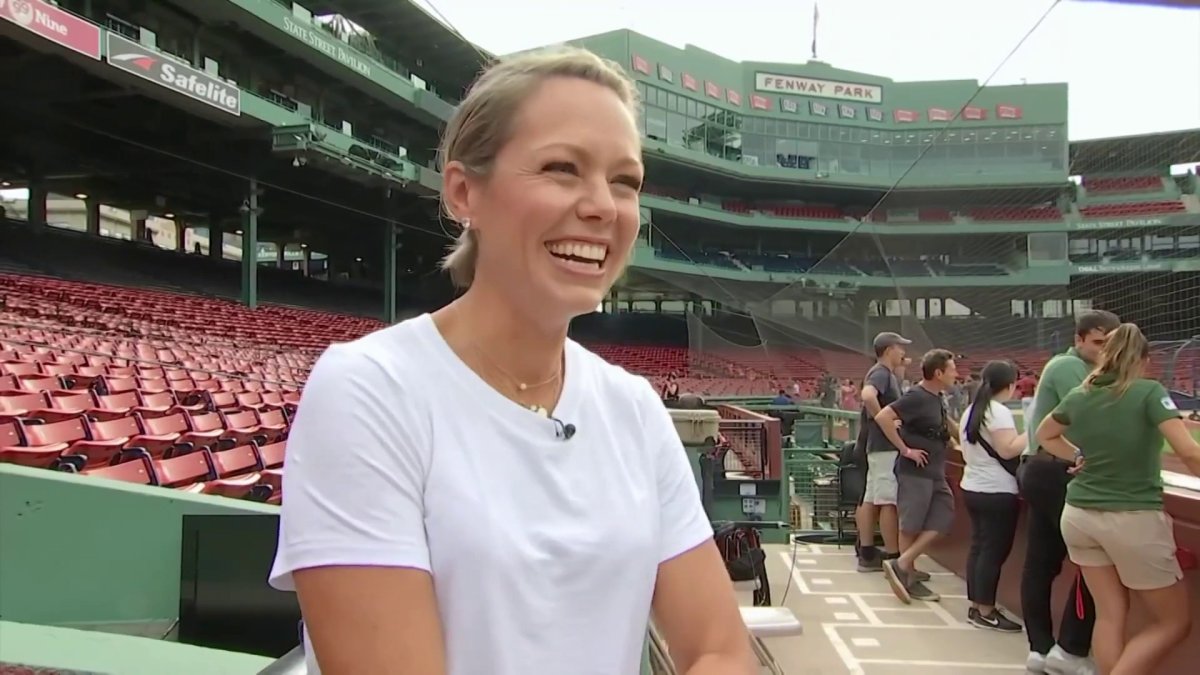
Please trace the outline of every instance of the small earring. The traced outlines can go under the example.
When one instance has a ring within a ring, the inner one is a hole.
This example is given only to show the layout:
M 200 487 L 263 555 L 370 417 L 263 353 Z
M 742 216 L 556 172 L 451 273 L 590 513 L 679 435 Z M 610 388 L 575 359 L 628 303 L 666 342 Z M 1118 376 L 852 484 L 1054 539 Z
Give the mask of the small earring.
M 461 226 L 464 231 L 469 230 L 471 226 L 471 222 L 468 217 L 461 222 Z

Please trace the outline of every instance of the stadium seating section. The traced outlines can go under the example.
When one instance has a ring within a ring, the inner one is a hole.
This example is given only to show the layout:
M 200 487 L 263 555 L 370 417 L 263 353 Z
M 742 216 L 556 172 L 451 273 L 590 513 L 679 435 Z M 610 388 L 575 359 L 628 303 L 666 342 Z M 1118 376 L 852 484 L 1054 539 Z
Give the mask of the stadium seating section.
M 982 255 L 976 260 L 959 257 L 951 262 L 933 259 L 854 259 L 849 253 L 823 257 L 791 251 L 725 245 L 691 246 L 673 241 L 663 246 L 661 239 L 655 254 L 661 258 L 730 269 L 755 269 L 770 273 L 815 273 L 845 276 L 1000 276 L 1010 273 L 1004 266 L 996 263 L 994 255 Z M 869 210 L 800 203 L 722 199 L 718 207 L 725 212 L 747 215 L 761 214 L 769 217 L 837 221 L 849 219 L 865 219 L 878 224 L 924 223 L 969 224 L 973 222 L 1005 223 L 1060 222 L 1066 216 L 1062 207 L 1048 204 L 900 209 L 877 208 Z M 1155 175 L 1085 177 L 1082 181 L 1087 197 L 1068 207 L 1078 211 L 1078 217 L 1093 219 L 1150 217 L 1186 213 L 1189 208 L 1180 197 L 1182 185 Z M 679 201 L 696 201 L 687 189 L 669 186 L 649 185 L 644 188 L 647 194 Z M 1096 262 L 1074 254 L 1071 259 L 1077 263 Z M 699 205 L 716 206 L 710 201 L 699 201 Z
M 228 301 L 181 294 L 26 275 L 0 274 L 0 461 L 201 493 L 279 502 L 288 427 L 300 401 L 300 390 L 320 350 L 331 342 L 349 340 L 382 326 L 381 322 L 311 310 L 271 306 L 252 311 Z M 714 395 L 764 395 L 799 384 L 803 396 L 815 396 L 818 379 L 826 374 L 857 381 L 868 362 L 865 357 L 847 352 L 798 348 L 773 354 L 697 352 L 681 347 L 590 344 L 605 359 L 641 374 L 660 386 L 668 374 L 677 374 L 683 390 Z M 1022 371 L 1036 370 L 1048 355 L 1037 351 L 1015 355 Z M 993 358 L 1013 358 L 1014 354 L 979 351 L 962 362 L 970 370 Z M 1200 364 L 1184 363 L 1179 370 L 1187 373 Z

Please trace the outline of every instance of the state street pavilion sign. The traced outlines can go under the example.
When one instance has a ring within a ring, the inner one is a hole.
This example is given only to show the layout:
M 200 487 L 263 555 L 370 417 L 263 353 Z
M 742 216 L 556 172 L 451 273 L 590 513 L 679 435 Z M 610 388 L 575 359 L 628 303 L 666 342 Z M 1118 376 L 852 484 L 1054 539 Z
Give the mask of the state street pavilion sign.
M 764 72 L 756 72 L 756 90 L 785 94 L 878 104 L 883 103 L 883 90 L 881 86 L 768 73 Z

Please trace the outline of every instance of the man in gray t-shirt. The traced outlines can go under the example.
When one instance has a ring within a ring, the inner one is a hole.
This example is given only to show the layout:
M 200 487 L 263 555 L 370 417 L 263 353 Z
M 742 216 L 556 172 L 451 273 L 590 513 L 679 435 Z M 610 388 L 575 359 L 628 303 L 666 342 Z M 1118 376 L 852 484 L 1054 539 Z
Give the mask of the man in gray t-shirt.
M 896 480 L 894 472 L 896 449 L 881 432 L 875 420 L 881 409 L 895 402 L 901 394 L 900 385 L 895 373 L 904 364 L 906 348 L 912 342 L 895 333 L 884 332 L 875 337 L 873 346 L 877 361 L 867 373 L 861 393 L 862 407 L 857 445 L 858 454 L 866 468 L 864 492 L 856 513 L 856 524 L 859 535 L 858 550 L 858 570 L 864 572 L 883 571 L 883 559 L 899 555 L 898 521 L 896 511 Z M 875 530 L 877 522 L 884 540 L 884 549 L 882 553 L 875 547 Z
M 901 395 L 900 383 L 890 366 L 881 362 L 876 362 L 865 375 L 863 389 L 865 395 L 874 394 L 872 398 L 876 405 L 871 407 L 865 396 L 860 418 L 861 428 L 865 431 L 866 452 L 895 451 L 894 447 L 881 432 L 874 418 L 878 410 L 871 414 L 870 409 L 877 406 L 879 410 L 896 401 Z
M 913 565 L 916 559 L 928 549 L 936 538 L 949 532 L 954 519 L 954 498 L 945 478 L 946 454 L 952 440 L 958 437 L 958 428 L 946 412 L 943 394 L 955 383 L 957 372 L 953 353 L 937 348 L 925 354 L 921 363 L 922 380 L 877 416 L 881 430 L 900 452 L 895 466 L 901 554 L 897 560 L 885 562 L 884 571 L 894 592 L 904 603 L 915 599 L 933 601 L 940 597 L 922 583 Z

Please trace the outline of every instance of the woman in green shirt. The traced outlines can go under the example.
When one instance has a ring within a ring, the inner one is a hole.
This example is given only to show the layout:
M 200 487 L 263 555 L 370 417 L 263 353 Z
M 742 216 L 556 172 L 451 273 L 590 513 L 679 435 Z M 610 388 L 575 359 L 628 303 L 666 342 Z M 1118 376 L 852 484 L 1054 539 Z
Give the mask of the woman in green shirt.
M 1135 324 L 1125 323 L 1109 334 L 1095 370 L 1046 417 L 1036 432 L 1043 449 L 1076 464 L 1076 476 L 1069 484 L 1061 524 L 1070 559 L 1080 567 L 1095 600 L 1096 614 L 1093 648 L 1098 666 L 1106 675 L 1140 675 L 1156 672 L 1159 662 L 1190 633 L 1188 594 L 1180 585 L 1182 579 L 1171 520 L 1163 510 L 1161 460 L 1164 439 L 1192 472 L 1200 475 L 1200 449 L 1166 389 L 1159 382 L 1143 377 L 1150 358 L 1149 343 Z M 1150 622 L 1142 631 L 1125 641 L 1130 590 L 1139 596 L 1150 611 Z

